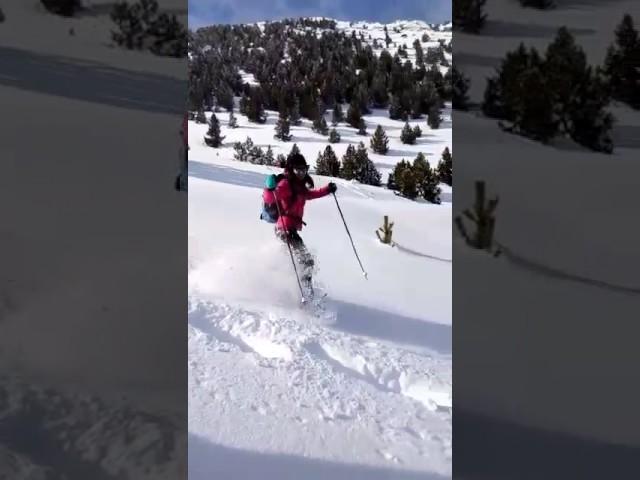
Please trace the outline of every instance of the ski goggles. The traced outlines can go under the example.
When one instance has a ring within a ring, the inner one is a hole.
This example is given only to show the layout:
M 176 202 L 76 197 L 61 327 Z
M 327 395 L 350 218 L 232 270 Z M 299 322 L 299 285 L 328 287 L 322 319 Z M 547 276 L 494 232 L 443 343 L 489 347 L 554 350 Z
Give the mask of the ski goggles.
M 293 169 L 294 174 L 299 177 L 304 176 L 308 173 L 309 167 L 307 166 L 303 167 L 297 167 Z

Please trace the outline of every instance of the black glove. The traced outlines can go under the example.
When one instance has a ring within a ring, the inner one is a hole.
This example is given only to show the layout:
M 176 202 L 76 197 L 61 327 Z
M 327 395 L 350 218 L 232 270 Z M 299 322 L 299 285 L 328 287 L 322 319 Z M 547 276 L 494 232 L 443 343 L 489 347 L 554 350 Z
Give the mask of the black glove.
M 328 189 L 330 193 L 335 193 L 337 189 L 337 185 L 335 183 L 331 182 L 328 185 Z

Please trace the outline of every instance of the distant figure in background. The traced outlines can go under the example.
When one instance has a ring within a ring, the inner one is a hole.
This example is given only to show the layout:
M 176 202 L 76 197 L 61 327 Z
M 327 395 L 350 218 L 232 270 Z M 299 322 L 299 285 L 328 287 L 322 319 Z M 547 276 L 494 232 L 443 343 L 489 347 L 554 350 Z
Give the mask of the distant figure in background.
M 180 150 L 180 168 L 178 176 L 176 177 L 175 186 L 176 190 L 187 192 L 188 190 L 188 176 L 187 172 L 188 166 L 188 152 L 189 148 L 188 141 L 188 114 L 185 112 L 183 119 L 182 127 L 180 133 L 183 141 L 182 142 Z

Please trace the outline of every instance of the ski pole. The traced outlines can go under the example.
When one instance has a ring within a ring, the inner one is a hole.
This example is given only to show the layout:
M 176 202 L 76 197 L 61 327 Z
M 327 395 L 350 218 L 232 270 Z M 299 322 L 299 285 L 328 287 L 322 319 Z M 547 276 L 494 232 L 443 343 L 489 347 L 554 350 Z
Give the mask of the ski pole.
M 334 198 L 341 217 L 349 238 L 353 249 L 365 279 L 368 279 L 367 274 L 365 270 L 359 257 L 351 235 L 346 222 L 343 214 L 337 199 L 335 192 L 332 193 Z
M 290 255 L 290 256 L 294 270 L 301 295 L 301 303 L 305 303 L 306 299 L 305 298 L 304 293 L 299 276 L 295 262 L 292 250 L 290 243 L 289 237 L 286 232 L 284 232 L 286 241 Z M 278 216 L 281 217 L 281 213 L 278 199 L 276 195 L 274 190 L 273 194 L 275 199 L 278 212 Z

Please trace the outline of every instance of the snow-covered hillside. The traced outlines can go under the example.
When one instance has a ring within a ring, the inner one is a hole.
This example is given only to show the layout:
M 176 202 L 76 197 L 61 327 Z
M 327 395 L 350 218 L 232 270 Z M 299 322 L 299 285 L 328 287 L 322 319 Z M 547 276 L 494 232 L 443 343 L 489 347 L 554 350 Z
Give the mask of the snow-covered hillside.
M 456 234 L 454 260 L 461 266 L 455 287 L 458 296 L 456 350 L 471 363 L 456 371 L 456 407 L 532 426 L 608 442 L 640 445 L 639 431 L 628 417 L 640 400 L 637 389 L 637 336 L 628 333 L 637 322 L 638 296 L 639 233 L 633 222 L 640 199 L 637 182 L 640 165 L 640 113 L 615 102 L 611 109 L 617 120 L 612 132 L 616 149 L 612 155 L 597 154 L 565 140 L 547 146 L 501 131 L 495 122 L 476 112 L 455 112 L 457 164 L 455 213 L 473 204 L 473 181 L 486 178 L 488 195 L 500 195 L 496 228 L 497 239 L 508 247 L 510 253 L 497 260 L 468 250 Z M 638 2 L 558 2 L 558 9 L 543 11 L 521 8 L 516 1 L 487 2 L 488 23 L 479 36 L 456 33 L 456 66 L 472 79 L 471 100 L 481 102 L 487 78 L 507 51 L 515 50 L 521 41 L 542 50 L 552 41 L 559 27 L 567 24 L 593 64 L 600 64 L 624 13 L 631 13 L 638 21 Z
M 219 150 L 204 145 L 205 125 L 189 122 L 189 478 L 252 479 L 256 478 L 315 479 L 450 478 L 451 469 L 451 190 L 443 184 L 442 205 L 407 200 L 386 189 L 313 175 L 317 187 L 333 180 L 338 184 L 337 196 L 369 279 L 363 278 L 332 196 L 312 201 L 304 208 L 306 225 L 301 234 L 317 262 L 316 280 L 326 295 L 323 315 L 317 316 L 300 307 L 299 294 L 286 246 L 274 237 L 273 226 L 258 220 L 265 176 L 281 169 L 233 161 L 233 143 L 251 137 L 255 144 L 286 155 L 295 142 L 312 167 L 328 139 L 310 130 L 310 121 L 291 128 L 292 140 L 284 143 L 273 138 L 277 112 L 269 111 L 266 125 L 253 124 L 237 114 L 239 129 L 227 128 L 227 114 L 218 113 L 225 142 Z M 385 176 L 402 159 L 412 161 L 421 150 L 434 167 L 446 145 L 451 149 L 450 111 L 446 109 L 441 130 L 430 130 L 423 119 L 410 122 L 423 128 L 423 135 L 413 147 L 400 143 L 399 135 L 403 122 L 390 120 L 386 111 L 364 116 L 370 135 L 377 124 L 383 125 L 391 141 L 387 156 L 368 154 Z M 370 142 L 345 124 L 337 126 L 342 142 L 331 146 L 341 158 L 349 143 Z M 374 234 L 387 214 L 394 223 L 395 249 L 381 244 Z
M 422 48 L 426 52 L 428 48 L 438 48 L 443 41 L 446 46 L 450 44 L 452 40 L 451 23 L 435 25 L 419 20 L 398 20 L 388 23 L 359 21 L 355 22 L 336 20 L 335 30 L 347 33 L 350 36 L 353 32 L 359 38 L 363 36 L 365 43 L 374 47 L 374 40 L 377 46 L 373 51 L 377 56 L 385 49 L 394 54 L 400 46 L 406 46 L 408 55 L 406 59 L 411 61 L 415 66 L 416 60 L 416 55 L 413 45 L 416 40 L 420 41 Z M 309 27 L 305 29 L 314 31 L 320 37 L 325 29 Z M 387 47 L 385 41 L 385 26 L 392 43 Z M 452 54 L 446 51 L 444 56 L 450 66 L 452 60 Z M 445 74 L 449 67 L 440 65 L 441 73 Z M 257 25 L 264 31 L 265 22 L 258 22 Z M 427 35 L 429 41 L 423 41 L 423 35 Z M 325 17 L 317 17 L 316 20 L 323 20 Z
M 338 21 L 335 29 L 344 31 L 350 34 L 354 31 L 358 37 L 363 34 L 367 44 L 372 45 L 376 39 L 379 47 L 373 51 L 377 54 L 386 48 L 384 27 L 386 26 L 389 36 L 393 42 L 388 49 L 393 53 L 401 46 L 406 45 L 409 59 L 414 65 L 416 61 L 415 51 L 413 47 L 414 40 L 419 40 L 425 53 L 428 48 L 440 47 L 440 41 L 449 44 L 452 40 L 451 24 L 431 25 L 419 20 L 406 21 L 398 20 L 393 22 L 385 24 L 377 22 L 354 22 Z M 448 63 L 452 63 L 452 54 L 445 51 L 445 57 Z M 447 66 L 440 66 L 441 73 L 446 73 Z M 426 43 L 422 38 L 425 33 L 429 39 Z

